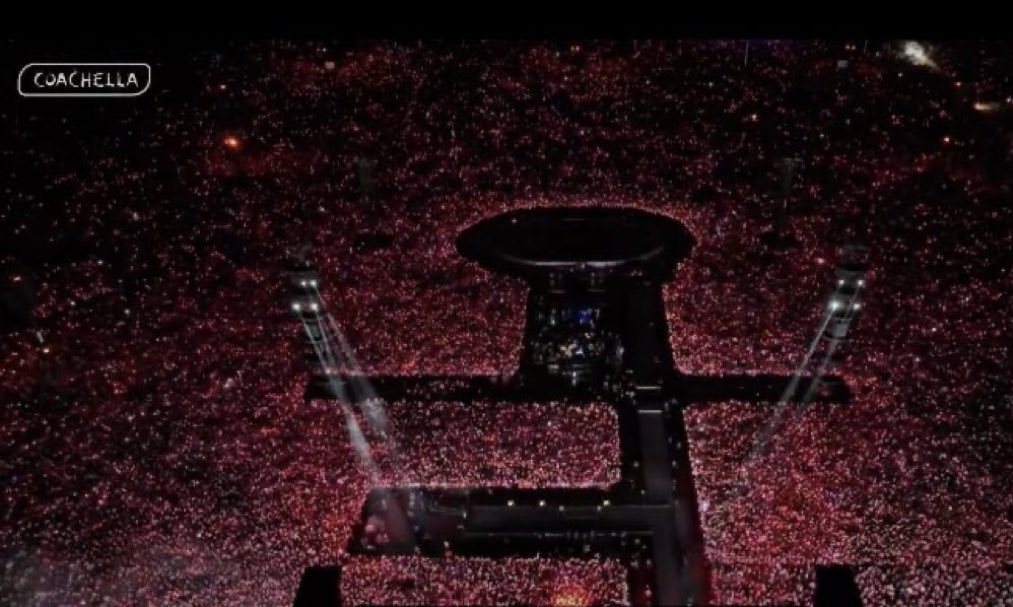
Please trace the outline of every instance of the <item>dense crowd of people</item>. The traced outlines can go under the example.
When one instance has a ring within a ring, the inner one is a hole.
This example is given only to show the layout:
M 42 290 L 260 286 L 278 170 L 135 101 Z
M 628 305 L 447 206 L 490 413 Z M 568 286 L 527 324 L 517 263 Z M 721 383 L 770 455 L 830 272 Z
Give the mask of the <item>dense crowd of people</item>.
M 554 402 L 519 404 L 491 402 L 430 402 L 398 401 L 386 407 L 393 430 L 386 452 L 377 456 L 385 485 L 395 486 L 466 487 L 509 487 L 527 489 L 543 487 L 608 487 L 619 480 L 619 436 L 615 411 L 608 405 L 577 405 Z M 587 436 L 601 437 L 600 441 L 588 445 Z
M 1008 301 L 1013 279 L 1003 261 L 1013 242 L 1008 140 L 996 118 L 1010 103 L 1010 47 L 975 42 L 938 48 L 934 68 L 906 64 L 885 46 L 753 41 L 747 63 L 740 43 L 688 43 L 329 45 L 279 42 L 237 46 L 192 56 L 195 83 L 156 78 L 153 91 L 135 105 L 25 106 L 2 116 L 18 182 L 0 207 L 0 270 L 7 285 L 33 284 L 38 298 L 30 321 L 5 336 L 0 361 L 4 581 L 0 590 L 8 604 L 289 605 L 304 566 L 340 560 L 372 481 L 359 466 L 338 412 L 302 402 L 306 371 L 296 321 L 286 312 L 284 260 L 290 248 L 311 242 L 328 300 L 367 372 L 391 375 L 503 375 L 517 364 L 524 319 L 525 285 L 484 271 L 457 255 L 453 241 L 464 226 L 519 206 L 633 206 L 677 218 L 693 231 L 698 244 L 665 291 L 672 349 L 681 371 L 706 374 L 791 372 L 816 326 L 839 243 L 861 240 L 873 251 L 865 307 L 837 368 L 855 395 L 851 403 L 794 410 L 763 456 L 749 463 L 749 489 L 741 495 L 728 491 L 771 407 L 740 402 L 690 407 L 686 417 L 708 557 L 716 564 L 715 595 L 745 602 L 803 596 L 818 562 L 881 564 L 859 575 L 863 596 L 938 600 L 967 593 L 989 605 L 1010 601 L 999 566 L 1012 560 L 1013 448 Z M 408 402 L 390 404 L 407 429 L 399 443 L 415 466 L 391 473 L 437 484 L 605 485 L 617 474 L 615 416 L 608 408 L 446 403 L 417 408 Z M 442 563 L 416 559 L 398 570 L 424 572 L 423 599 L 410 599 L 410 585 L 383 592 L 368 581 L 393 574 L 385 561 L 354 560 L 343 580 L 352 601 L 448 602 L 460 596 L 495 605 L 524 596 L 539 603 L 570 582 L 583 583 L 590 600 L 627 600 L 618 564 L 542 559 Z M 778 159 L 801 158 L 786 225 L 798 245 L 774 250 L 760 238 L 778 218 Z M 479 439 L 493 458 L 469 450 Z
M 514 558 L 500 559 L 449 557 L 441 559 L 418 557 L 397 557 L 369 558 L 357 557 L 348 560 L 342 571 L 341 586 L 343 603 L 350 606 L 385 604 L 402 606 L 423 604 L 439 606 L 470 605 L 502 605 L 533 604 L 560 607 L 583 607 L 624 604 L 627 600 L 625 564 L 610 560 L 551 560 L 539 558 Z
M 714 594 L 711 601 L 715 604 L 741 605 L 745 604 L 782 605 L 812 605 L 815 588 L 815 572 L 812 565 L 772 562 L 715 562 L 711 571 Z
M 927 607 L 941 607 L 957 603 L 972 606 L 1013 605 L 1013 573 L 1008 565 L 1001 567 L 971 567 L 958 563 L 935 563 L 930 565 L 908 566 L 887 565 L 863 567 L 856 576 L 863 604 L 872 607 L 895 605 L 923 605 Z

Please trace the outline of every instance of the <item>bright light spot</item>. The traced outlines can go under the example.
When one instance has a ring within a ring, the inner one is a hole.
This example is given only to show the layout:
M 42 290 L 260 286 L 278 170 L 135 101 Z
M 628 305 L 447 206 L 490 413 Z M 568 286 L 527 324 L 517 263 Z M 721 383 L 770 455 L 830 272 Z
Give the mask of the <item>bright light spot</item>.
M 538 504 L 540 507 L 544 507 L 546 505 L 546 501 L 544 500 L 539 500 Z
M 319 307 L 317 303 L 313 302 L 315 303 L 311 303 L 310 306 L 311 311 L 315 312 L 318 311 Z
M 995 102 L 985 102 L 979 101 L 974 103 L 973 107 L 977 111 L 986 113 L 993 112 L 999 109 L 999 104 Z
M 310 280 L 309 285 L 310 283 L 310 286 L 315 288 L 317 286 L 317 282 L 314 278 L 314 280 Z
M 299 312 L 301 309 L 301 305 L 298 303 L 293 303 L 292 306 L 291 305 L 293 311 Z
M 859 302 L 855 302 L 853 305 L 853 309 L 855 310 L 859 310 L 861 308 L 861 304 Z
M 839 279 L 837 284 L 840 286 L 844 285 L 845 281 L 844 279 Z
M 860 279 L 856 282 L 859 287 L 863 287 L 865 285 L 865 281 L 864 279 Z
M 943 143 L 948 144 L 951 142 L 951 138 L 948 136 L 944 136 L 943 139 Z
M 575 585 L 568 585 L 555 591 L 552 601 L 553 607 L 585 607 L 591 603 L 591 597 L 585 589 Z
M 241 146 L 240 140 L 235 135 L 229 135 L 224 137 L 222 141 L 224 145 L 228 148 L 232 150 L 238 150 Z
M 301 280 L 299 284 L 303 287 L 307 286 L 307 281 L 305 280 Z
M 839 309 L 841 305 L 840 301 L 836 300 L 831 300 L 829 304 L 829 308 L 831 311 L 835 311 Z
M 515 505 L 514 499 L 513 501 L 512 499 L 507 501 L 507 505 L 511 507 Z
M 928 54 L 927 49 L 919 43 L 914 41 L 908 41 L 903 44 L 901 51 L 901 57 L 906 60 L 915 65 L 926 66 L 934 69 L 938 69 L 938 67 L 932 58 Z

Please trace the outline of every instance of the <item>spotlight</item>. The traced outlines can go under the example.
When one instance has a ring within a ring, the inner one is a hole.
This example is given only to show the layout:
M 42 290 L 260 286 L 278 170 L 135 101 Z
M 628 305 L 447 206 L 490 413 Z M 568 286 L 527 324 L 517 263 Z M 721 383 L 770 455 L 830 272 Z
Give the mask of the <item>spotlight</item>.
M 979 101 L 974 103 L 974 110 L 981 112 L 991 112 L 995 111 L 999 108 L 999 104 L 995 102 L 985 102 Z
M 834 311 L 838 310 L 841 306 L 841 304 L 839 300 L 834 299 L 830 301 L 829 306 L 830 311 Z
M 915 41 L 908 41 L 904 43 L 900 53 L 901 57 L 915 65 L 926 66 L 934 69 L 938 69 L 937 65 L 929 54 L 929 50 L 921 44 Z
M 301 304 L 297 302 L 293 302 L 291 307 L 293 311 L 297 312 L 301 311 Z
M 317 303 L 315 302 L 314 302 L 310 304 L 310 307 L 311 311 L 315 312 L 318 311 L 319 307 Z

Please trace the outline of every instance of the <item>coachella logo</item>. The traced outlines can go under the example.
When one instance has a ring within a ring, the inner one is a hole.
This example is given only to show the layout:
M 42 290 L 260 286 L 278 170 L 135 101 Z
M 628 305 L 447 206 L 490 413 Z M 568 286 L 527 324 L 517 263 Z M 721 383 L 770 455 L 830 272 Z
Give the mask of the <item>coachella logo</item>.
M 145 63 L 29 63 L 20 71 L 18 79 L 18 93 L 24 97 L 136 97 L 147 91 L 151 84 L 151 66 Z

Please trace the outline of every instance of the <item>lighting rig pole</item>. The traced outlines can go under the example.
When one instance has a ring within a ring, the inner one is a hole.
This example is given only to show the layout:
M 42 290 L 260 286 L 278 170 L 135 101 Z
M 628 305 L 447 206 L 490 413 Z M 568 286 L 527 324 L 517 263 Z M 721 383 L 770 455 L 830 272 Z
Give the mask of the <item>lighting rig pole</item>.
M 795 244 L 795 240 L 788 228 L 788 210 L 795 179 L 801 160 L 794 157 L 784 157 L 777 163 L 780 170 L 780 178 L 781 200 L 780 205 L 775 214 L 771 230 L 764 235 L 764 239 L 772 246 L 779 247 Z
M 835 289 L 827 303 L 828 321 L 822 335 L 825 350 L 821 361 L 813 375 L 813 379 L 801 401 L 802 405 L 807 404 L 818 389 L 827 370 L 839 348 L 847 340 L 847 336 L 863 304 L 859 296 L 866 284 L 866 276 L 868 264 L 868 250 L 862 245 L 849 244 L 842 247 L 839 252 L 839 259 L 835 270 L 836 282 Z
M 766 425 L 755 437 L 751 450 L 739 468 L 738 479 L 733 486 L 731 499 L 739 499 L 748 492 L 749 468 L 764 452 L 771 438 L 781 426 L 790 402 L 797 408 L 805 407 L 821 387 L 828 368 L 839 348 L 845 341 L 862 305 L 858 295 L 866 283 L 867 261 L 868 251 L 860 245 L 846 245 L 840 249 L 836 267 L 834 287 L 828 298 L 815 334 L 784 392 L 775 406 L 775 411 Z M 822 345 L 822 357 L 813 374 L 807 374 L 810 364 Z
M 375 163 L 366 158 L 360 157 L 356 157 L 354 163 L 359 183 L 363 203 L 368 203 L 374 199 L 374 184 L 372 171 Z
M 383 404 L 363 377 L 352 352 L 334 319 L 327 310 L 325 301 L 319 289 L 320 279 L 317 268 L 304 259 L 295 262 L 289 271 L 290 289 L 290 310 L 301 322 L 308 350 L 305 357 L 311 364 L 311 376 L 307 390 L 320 399 L 337 403 L 345 419 L 349 439 L 361 464 L 376 486 L 380 481 L 380 471 L 367 438 L 352 409 L 358 408 L 374 435 L 387 442 L 388 457 L 395 462 L 398 455 L 397 444 L 390 440 L 388 424 Z M 403 512 L 392 508 L 387 523 L 394 532 L 407 536 L 411 534 Z
M 801 160 L 794 157 L 785 157 L 780 161 L 781 175 L 782 205 L 780 216 L 782 225 L 786 227 L 789 202 L 798 168 L 801 164 Z

